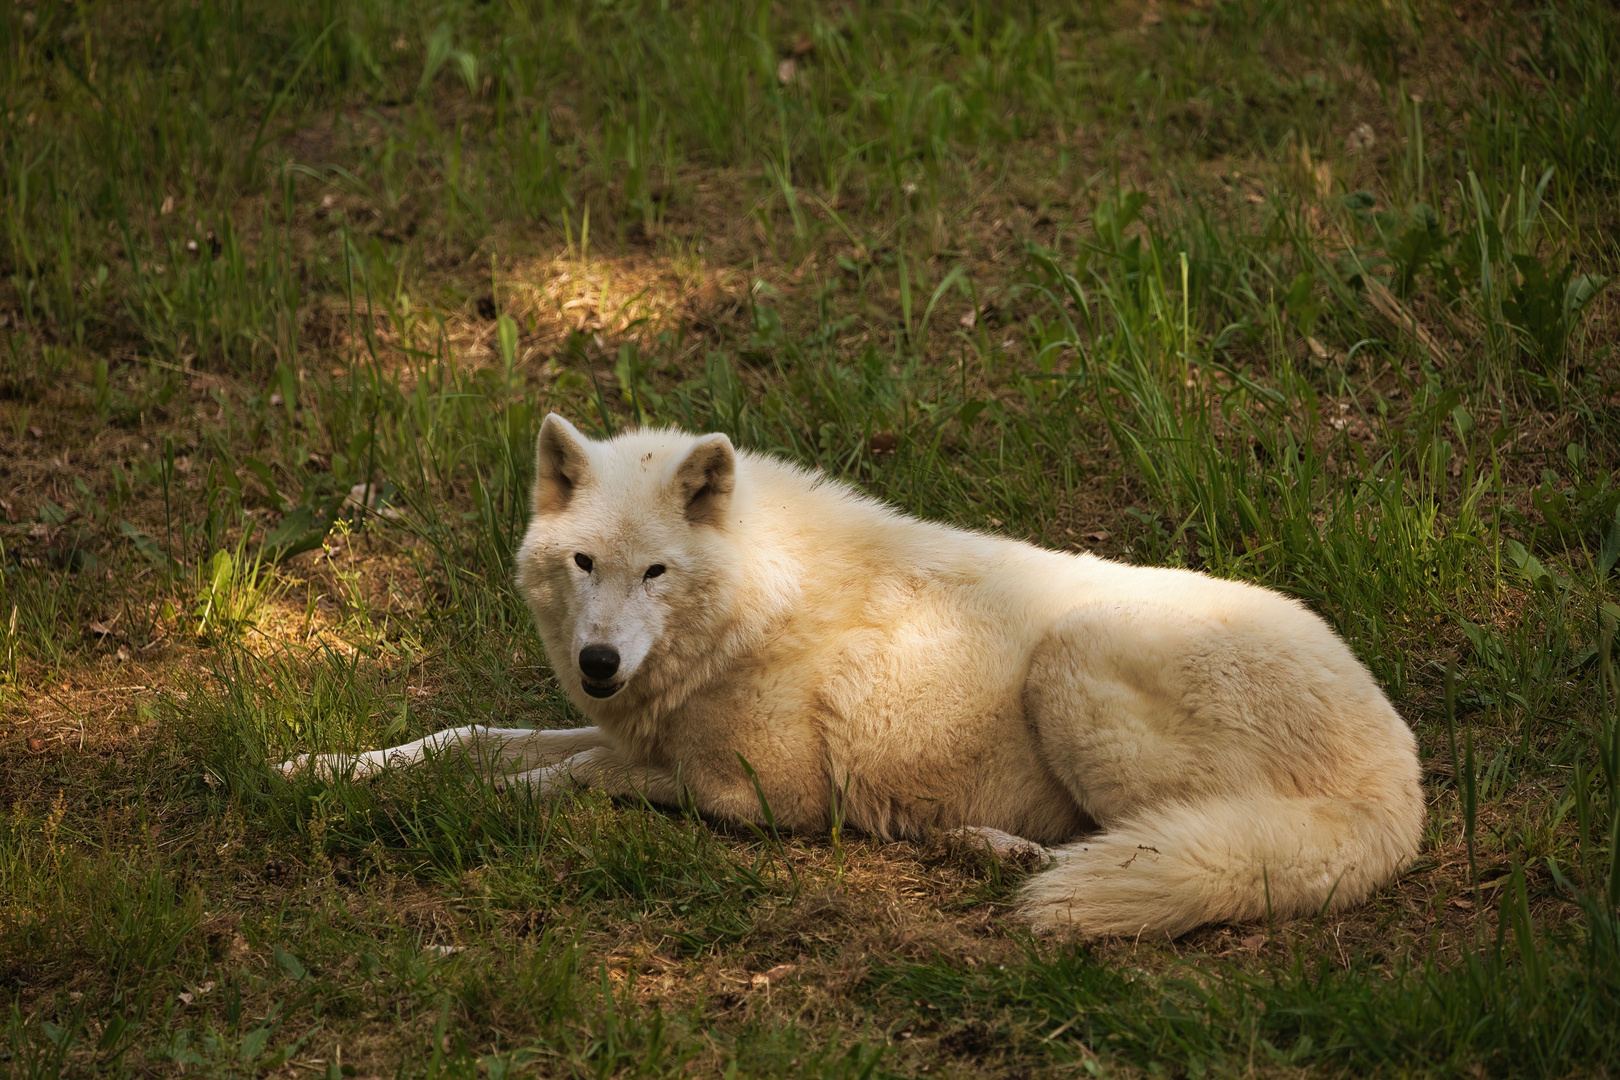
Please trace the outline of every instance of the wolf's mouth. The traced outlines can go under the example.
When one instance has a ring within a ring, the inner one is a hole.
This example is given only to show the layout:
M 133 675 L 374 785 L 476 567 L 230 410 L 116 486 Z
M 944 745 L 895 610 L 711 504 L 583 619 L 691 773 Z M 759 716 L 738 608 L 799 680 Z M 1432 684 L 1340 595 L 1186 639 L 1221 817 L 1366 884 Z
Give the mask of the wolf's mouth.
M 613 696 L 622 686 L 623 682 L 596 682 L 582 677 L 581 684 L 586 694 L 594 698 L 603 699 Z

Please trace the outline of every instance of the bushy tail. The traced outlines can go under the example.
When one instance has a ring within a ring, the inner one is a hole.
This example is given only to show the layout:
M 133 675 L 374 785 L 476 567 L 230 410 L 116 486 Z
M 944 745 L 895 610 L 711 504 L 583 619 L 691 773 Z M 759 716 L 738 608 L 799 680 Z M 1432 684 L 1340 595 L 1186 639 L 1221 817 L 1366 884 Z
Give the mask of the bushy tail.
M 1423 818 L 1421 795 L 1415 791 L 1386 801 L 1266 796 L 1170 804 L 1145 811 L 1097 836 L 1054 850 L 1055 866 L 1031 879 L 1022 896 L 1024 914 L 1037 930 L 1095 936 L 1174 937 L 1205 923 L 1303 915 L 1356 903 L 1392 877 L 1417 851 Z

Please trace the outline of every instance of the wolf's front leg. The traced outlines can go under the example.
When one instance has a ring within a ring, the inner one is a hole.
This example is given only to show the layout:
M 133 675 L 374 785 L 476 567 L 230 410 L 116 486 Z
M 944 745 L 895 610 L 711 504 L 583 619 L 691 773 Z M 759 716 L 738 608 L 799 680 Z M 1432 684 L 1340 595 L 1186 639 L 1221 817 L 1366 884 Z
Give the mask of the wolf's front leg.
M 574 786 L 588 787 L 618 797 L 638 796 L 654 803 L 672 806 L 691 805 L 709 817 L 763 824 L 765 819 L 758 791 L 745 775 L 733 776 L 699 768 L 679 773 L 673 769 L 632 759 L 607 744 L 575 754 L 564 761 L 510 779 L 508 786 L 526 782 L 543 795 Z M 777 824 L 791 828 L 811 823 L 798 821 L 791 808 L 778 809 L 772 799 Z
M 602 745 L 581 751 L 560 762 L 510 777 L 505 787 L 527 784 L 543 795 L 573 787 L 587 787 L 616 796 L 640 795 L 655 803 L 679 805 L 685 789 L 672 771 L 646 763 L 634 763 L 610 746 Z
M 287 776 L 307 771 L 326 779 L 348 778 L 364 779 L 389 768 L 414 766 L 433 755 L 456 750 L 465 751 L 482 774 L 492 774 L 528 771 L 543 763 L 559 761 L 605 742 L 598 728 L 537 730 L 529 729 L 502 729 L 473 725 L 441 731 L 393 748 L 357 753 L 305 754 L 276 766 Z

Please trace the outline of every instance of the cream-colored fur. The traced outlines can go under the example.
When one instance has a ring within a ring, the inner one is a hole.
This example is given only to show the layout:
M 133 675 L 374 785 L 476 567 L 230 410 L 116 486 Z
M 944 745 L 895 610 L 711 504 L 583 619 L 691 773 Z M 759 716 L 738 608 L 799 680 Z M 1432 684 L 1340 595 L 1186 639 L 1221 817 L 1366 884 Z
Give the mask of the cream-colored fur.
M 1424 812 L 1413 736 L 1364 668 L 1318 616 L 1277 593 L 1184 570 L 1139 568 L 919 521 L 787 463 L 734 449 L 725 438 L 651 429 L 593 442 L 553 414 L 540 433 L 533 519 L 517 559 L 517 576 L 557 675 L 594 728 L 538 732 L 463 728 L 388 751 L 314 761 L 322 770 L 366 772 L 456 744 L 489 755 L 493 766 L 548 789 L 571 782 L 695 807 L 714 817 L 761 821 L 761 793 L 780 826 L 825 829 L 838 803 L 847 824 L 886 838 L 976 826 L 999 849 L 1025 838 L 1050 847 L 1051 865 L 1025 887 L 1022 911 L 1037 929 L 1092 935 L 1177 935 L 1205 922 L 1299 915 L 1353 904 L 1390 879 L 1417 849 Z M 587 645 L 616 650 L 620 670 L 588 695 L 579 659 Z

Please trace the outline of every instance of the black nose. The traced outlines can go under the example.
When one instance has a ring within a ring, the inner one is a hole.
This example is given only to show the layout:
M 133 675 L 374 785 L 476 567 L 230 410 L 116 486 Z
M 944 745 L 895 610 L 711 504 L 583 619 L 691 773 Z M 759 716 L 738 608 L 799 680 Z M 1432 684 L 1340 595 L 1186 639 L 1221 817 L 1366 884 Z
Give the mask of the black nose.
M 606 645 L 588 645 L 582 649 L 579 655 L 579 668 L 588 679 L 600 682 L 609 681 L 617 672 L 620 660 L 619 655 L 613 647 Z

